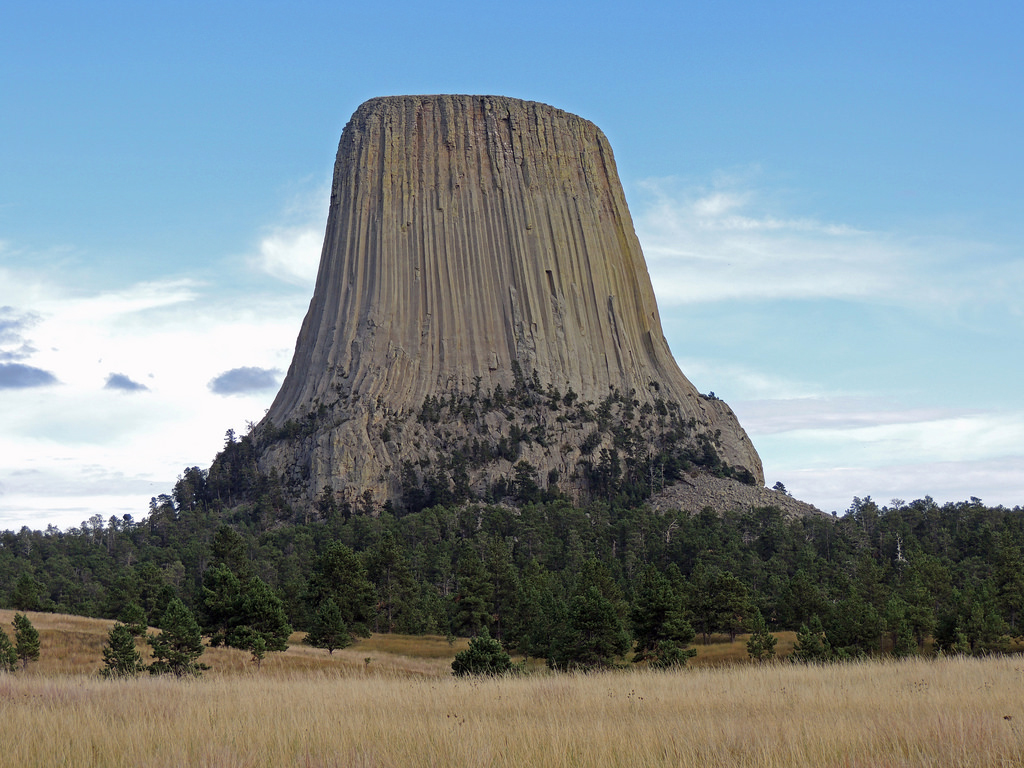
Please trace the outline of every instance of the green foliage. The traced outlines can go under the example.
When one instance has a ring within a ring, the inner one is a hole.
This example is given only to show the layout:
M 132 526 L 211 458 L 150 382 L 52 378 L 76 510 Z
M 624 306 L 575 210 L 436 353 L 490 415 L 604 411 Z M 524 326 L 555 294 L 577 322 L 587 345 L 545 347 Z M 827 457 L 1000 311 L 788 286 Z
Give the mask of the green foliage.
M 14 645 L 4 630 L 0 627 L 0 672 L 13 672 L 17 669 L 18 661 L 18 655 Z
M 14 644 L 17 658 L 21 660 L 22 668 L 27 668 L 28 662 L 38 660 L 40 655 L 40 638 L 38 632 L 27 617 L 23 614 L 16 613 L 13 622 L 15 633 Z
M 304 643 L 314 647 L 327 649 L 331 656 L 334 650 L 352 645 L 352 638 L 340 609 L 332 598 L 328 598 L 318 608 L 312 627 L 305 638 Z
M 336 541 L 328 545 L 324 552 L 313 564 L 306 591 L 308 605 L 317 607 L 328 599 L 333 599 L 341 612 L 343 620 L 353 635 L 367 637 L 376 615 L 377 594 L 361 561 L 347 545 Z
M 266 655 L 268 649 L 267 642 L 264 636 L 255 632 L 250 632 L 248 636 L 246 645 L 244 647 L 251 652 L 251 660 L 259 670 Z
M 237 624 L 236 619 L 240 613 L 242 592 L 241 584 L 238 578 L 225 563 L 210 567 L 204 574 L 202 582 L 200 610 L 202 618 L 202 631 L 211 638 L 210 643 L 213 648 L 227 642 L 228 635 Z
M 808 663 L 824 663 L 833 660 L 833 653 L 819 618 L 815 615 L 811 620 L 810 625 L 801 625 L 797 634 L 797 638 L 791 658 L 793 660 Z
M 259 577 L 253 576 L 246 583 L 242 593 L 236 627 L 229 631 L 226 643 L 231 646 L 250 650 L 253 644 L 252 635 L 260 637 L 267 651 L 279 652 L 287 649 L 287 642 L 292 630 L 287 618 L 281 598 Z
M 750 636 L 746 644 L 748 655 L 755 661 L 762 662 L 774 658 L 777 638 L 769 632 L 767 624 L 759 611 L 755 611 L 749 623 Z
M 583 582 L 578 591 L 569 600 L 565 625 L 555 635 L 548 658 L 548 666 L 555 670 L 594 669 L 612 666 L 615 658 L 623 656 L 628 652 L 633 641 L 627 628 L 622 608 L 612 596 L 602 593 L 600 579 L 591 578 Z
M 38 611 L 42 609 L 41 594 L 44 586 L 27 573 L 23 573 L 18 579 L 11 594 L 10 601 L 11 607 L 19 611 Z
M 477 553 L 466 541 L 459 548 L 456 570 L 457 582 L 457 590 L 455 598 L 455 614 L 453 620 L 453 628 L 456 634 L 462 636 L 471 636 L 479 634 L 488 624 L 490 615 L 488 609 L 493 587 L 482 561 Z
M 750 608 L 747 586 L 736 576 L 715 566 L 707 567 L 703 561 L 698 561 L 691 576 L 691 586 L 692 590 L 690 608 L 698 628 L 706 644 L 711 633 L 720 632 L 729 634 L 731 640 L 735 640 L 736 635 L 743 631 Z
M 114 624 L 108 635 L 107 645 L 102 648 L 103 666 L 99 673 L 104 677 L 113 678 L 133 677 L 146 669 L 141 653 L 137 650 L 135 642 L 135 635 L 130 627 L 119 622 Z
M 685 617 L 684 597 L 661 571 L 653 566 L 647 566 L 643 571 L 631 613 L 634 637 L 636 641 L 634 663 L 647 662 L 651 667 L 660 668 L 684 665 L 688 659 L 697 654 L 695 650 L 685 648 L 694 640 L 695 632 Z
M 498 675 L 507 673 L 514 668 L 511 659 L 499 642 L 491 637 L 485 626 L 478 635 L 470 640 L 469 647 L 465 650 L 458 653 L 451 665 L 455 676 L 476 675 Z
M 254 436 L 231 437 L 209 475 L 187 468 L 172 494 L 154 497 L 145 519 L 95 517 L 72 529 L 0 531 L 0 594 L 7 605 L 35 595 L 42 609 L 119 619 L 127 625 L 159 627 L 173 598 L 194 610 L 212 641 L 247 644 L 261 601 L 245 595 L 254 575 L 280 602 L 287 625 L 311 630 L 323 601 L 333 598 L 348 629 L 357 634 L 375 631 L 474 635 L 484 627 L 508 650 L 569 665 L 571 603 L 578 623 L 590 584 L 613 606 L 611 623 L 630 621 L 637 638 L 637 656 L 649 664 L 670 663 L 684 626 L 660 619 L 644 628 L 644 569 L 651 563 L 684 602 L 671 610 L 700 633 L 740 632 L 756 611 L 772 619 L 772 629 L 797 629 L 819 615 L 822 639 L 842 655 L 925 652 L 931 636 L 943 652 L 994 653 L 1022 633 L 1024 508 L 985 507 L 979 500 L 939 505 L 929 498 L 886 506 L 856 498 L 845 516 L 788 518 L 772 507 L 730 511 L 652 510 L 637 501 L 705 461 L 704 470 L 724 472 L 713 435 L 702 438 L 669 401 L 645 403 L 615 391 L 599 403 L 566 400 L 524 374 L 513 389 L 438 400 L 438 425 L 387 419 L 395 442 L 419 430 L 440 447 L 430 462 L 393 470 L 436 501 L 412 506 L 399 499 L 356 500 L 331 491 L 322 510 L 290 509 L 280 491 L 289 480 L 262 476 L 256 471 Z M 528 446 L 564 450 L 553 430 L 540 430 L 537 415 L 555 416 L 578 437 L 597 435 L 590 457 L 569 450 L 567 470 L 546 481 L 527 465 L 515 468 Z M 502 505 L 456 502 L 465 469 L 483 466 L 499 455 L 507 463 Z M 461 442 L 443 436 L 453 418 L 473 421 L 489 410 L 507 410 L 503 434 L 475 432 Z M 586 485 L 598 500 L 575 506 L 551 493 L 551 483 Z M 532 480 L 540 495 L 513 510 L 507 504 L 515 493 L 533 498 Z M 600 565 L 601 577 L 587 576 L 588 560 Z M 145 615 L 132 619 L 123 610 L 134 603 Z M 281 627 L 280 614 L 271 607 L 269 626 Z M 591 461 L 592 476 L 570 462 Z
M 377 597 L 374 631 L 411 633 L 417 630 L 417 622 L 413 616 L 417 594 L 417 586 L 412 576 L 407 559 L 391 531 L 385 530 L 376 544 L 367 551 L 365 561 L 367 577 L 375 588 Z
M 833 652 L 841 658 L 865 656 L 878 651 L 883 627 L 883 619 L 873 605 L 858 594 L 852 594 L 837 604 L 826 626 L 826 633 Z
M 147 632 L 147 617 L 145 611 L 137 604 L 131 603 L 122 611 L 118 618 L 119 622 L 125 625 L 128 630 L 133 637 L 142 637 Z
M 177 597 L 169 603 L 164 613 L 160 635 L 148 634 L 147 641 L 151 647 L 154 660 L 148 670 L 153 674 L 172 674 L 178 677 L 199 675 L 207 666 L 197 661 L 204 651 L 201 639 L 200 628 L 193 615 Z

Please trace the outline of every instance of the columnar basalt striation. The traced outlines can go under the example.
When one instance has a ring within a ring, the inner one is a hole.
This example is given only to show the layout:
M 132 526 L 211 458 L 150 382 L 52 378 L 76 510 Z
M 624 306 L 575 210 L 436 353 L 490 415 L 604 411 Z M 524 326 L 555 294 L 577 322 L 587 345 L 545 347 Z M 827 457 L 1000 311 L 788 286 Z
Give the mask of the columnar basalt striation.
M 649 431 L 652 440 L 676 424 L 675 439 L 710 452 L 749 481 L 764 482 L 759 457 L 732 412 L 722 401 L 701 396 L 678 368 L 663 336 L 656 301 L 606 137 L 593 123 L 550 106 L 503 97 L 443 95 L 377 98 L 361 104 L 342 133 L 335 167 L 329 215 L 316 287 L 286 380 L 257 433 L 261 469 L 283 475 L 297 497 L 313 500 L 326 488 L 346 498 L 402 499 L 427 479 L 478 497 L 525 460 L 541 487 L 557 481 L 564 492 L 584 493 L 592 482 L 578 467 L 597 464 L 603 448 L 622 457 Z M 608 419 L 630 418 L 631 438 L 616 437 Z

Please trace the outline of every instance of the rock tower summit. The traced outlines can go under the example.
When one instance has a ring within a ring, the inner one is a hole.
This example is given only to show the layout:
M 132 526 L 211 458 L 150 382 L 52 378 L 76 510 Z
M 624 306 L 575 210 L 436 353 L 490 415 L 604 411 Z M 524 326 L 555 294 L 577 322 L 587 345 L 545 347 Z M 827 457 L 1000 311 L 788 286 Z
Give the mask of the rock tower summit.
M 586 493 L 590 480 L 579 464 L 597 464 L 602 447 L 624 459 L 630 449 L 609 425 L 626 418 L 647 451 L 676 423 L 675 440 L 712 453 L 750 482 L 764 483 L 760 459 L 732 412 L 722 401 L 701 396 L 676 365 L 663 335 L 653 290 L 606 137 L 592 122 L 543 104 L 496 96 L 439 95 L 376 98 L 361 105 L 342 132 L 334 173 L 330 209 L 316 286 L 285 382 L 256 433 L 260 469 L 278 471 L 296 497 L 312 500 L 328 489 L 342 498 L 398 499 L 427 492 L 481 498 L 525 460 L 541 489 L 556 482 L 563 492 Z

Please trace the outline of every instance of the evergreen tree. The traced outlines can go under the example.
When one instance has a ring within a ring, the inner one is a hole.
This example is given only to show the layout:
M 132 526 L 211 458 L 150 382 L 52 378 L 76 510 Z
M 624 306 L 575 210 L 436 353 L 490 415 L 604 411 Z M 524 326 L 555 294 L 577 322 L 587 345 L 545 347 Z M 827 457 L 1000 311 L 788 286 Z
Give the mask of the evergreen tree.
M 415 627 L 409 616 L 412 610 L 416 586 L 410 571 L 407 559 L 396 541 L 392 532 L 386 529 L 377 544 L 368 551 L 365 559 L 367 576 L 376 589 L 378 599 L 374 630 L 383 632 L 409 631 Z
M 578 668 L 588 669 L 611 666 L 615 658 L 625 655 L 631 647 L 631 638 L 624 621 L 614 602 L 600 592 L 593 584 L 569 600 L 567 622 L 553 640 L 548 662 L 551 668 L 563 670 Z
M 18 659 L 18 655 L 16 650 L 6 632 L 0 627 L 0 672 L 13 672 L 17 669 Z
M 986 582 L 977 587 L 970 587 L 964 592 L 959 611 L 958 629 L 964 634 L 970 646 L 971 653 L 978 653 L 995 648 L 1006 630 L 1006 625 L 999 613 L 993 586 Z
M 750 636 L 746 644 L 749 656 L 756 661 L 760 662 L 773 659 L 775 655 L 775 647 L 777 643 L 777 638 L 769 632 L 768 627 L 761 613 L 755 610 L 750 622 Z
M 137 603 L 130 603 L 119 615 L 118 620 L 125 625 L 133 637 L 140 637 L 144 636 L 147 630 L 147 626 L 146 622 L 147 618 L 145 611 Z
M 350 632 L 357 636 L 368 637 L 375 617 L 376 593 L 362 563 L 349 547 L 340 542 L 332 542 L 314 564 L 307 585 L 307 601 L 311 607 L 317 607 L 330 597 L 335 601 Z
M 244 582 L 254 575 L 252 564 L 252 560 L 249 556 L 246 542 L 238 532 L 226 525 L 221 525 L 217 530 L 211 544 L 211 559 L 213 563 L 225 565 L 237 578 L 240 582 Z
M 631 614 L 634 635 L 636 643 L 633 661 L 637 663 L 647 661 L 651 667 L 662 668 L 681 665 L 696 654 L 695 649 L 685 649 L 694 640 L 695 632 L 685 617 L 683 596 L 657 568 L 650 564 L 643 570 Z
M 707 567 L 699 560 L 691 575 L 692 587 L 690 609 L 705 644 L 708 643 L 711 633 L 724 632 L 730 634 L 730 640 L 734 641 L 737 634 L 743 630 L 749 609 L 749 593 L 743 582 L 731 573 L 723 571 L 715 567 Z
M 204 651 L 201 639 L 200 628 L 193 615 L 179 599 L 175 598 L 168 605 L 164 613 L 160 635 L 147 635 L 147 642 L 151 645 L 154 661 L 149 668 L 151 674 L 173 674 L 179 677 L 187 675 L 197 675 L 209 667 L 197 661 Z
M 228 635 L 238 623 L 237 619 L 241 610 L 242 587 L 238 578 L 224 562 L 207 569 L 203 576 L 200 600 L 200 611 L 202 618 L 202 632 L 210 637 L 210 647 L 216 647 L 228 641 Z
M 492 639 L 487 628 L 483 627 L 479 635 L 471 639 L 467 649 L 458 653 L 452 663 L 452 669 L 455 676 L 474 675 L 497 675 L 509 672 L 513 667 L 511 659 L 496 639 Z
M 827 625 L 827 636 L 834 654 L 840 657 L 857 657 L 872 653 L 878 650 L 883 627 L 883 620 L 872 604 L 868 602 L 858 594 L 854 593 L 838 603 Z
M 252 650 L 256 638 L 261 638 L 266 651 L 281 652 L 288 648 L 287 642 L 292 630 L 287 618 L 282 601 L 262 579 L 253 575 L 246 584 L 238 608 L 238 613 L 234 618 L 226 639 L 226 644 L 238 648 Z
M 816 614 L 811 620 L 809 625 L 803 624 L 798 632 L 791 659 L 809 663 L 822 663 L 832 660 L 832 651 L 819 618 Z
M 488 625 L 489 617 L 488 608 L 492 590 L 492 586 L 480 557 L 467 541 L 463 541 L 460 547 L 456 566 L 457 590 L 454 600 L 455 610 L 453 621 L 453 631 L 460 636 L 475 636 Z
M 39 659 L 40 653 L 40 640 L 38 632 L 24 614 L 15 613 L 13 623 L 15 634 L 15 647 L 17 658 L 21 660 L 22 669 L 26 669 L 29 661 L 35 661 Z
M 489 610 L 495 638 L 505 647 L 516 647 L 523 631 L 517 621 L 522 593 L 519 579 L 508 544 L 501 538 L 493 538 L 488 542 L 486 567 L 491 583 L 491 594 Z
M 10 597 L 11 606 L 17 611 L 39 611 L 41 607 L 40 593 L 44 587 L 28 573 L 22 573 L 15 585 Z
M 993 574 L 995 583 L 998 604 L 1001 612 L 1006 621 L 1009 634 L 1016 636 L 1024 636 L 1024 622 L 1020 619 L 1024 611 L 1024 558 L 1019 545 L 1015 545 L 1010 537 L 1004 534 L 1001 540 L 995 569 Z
M 265 658 L 267 650 L 267 643 L 265 639 L 262 635 L 256 633 L 252 633 L 249 641 L 247 647 L 251 654 L 251 660 L 256 666 L 258 671 L 261 668 L 262 663 Z
M 715 597 L 718 628 L 730 635 L 730 642 L 734 642 L 737 636 L 745 627 L 750 609 L 749 594 L 746 586 L 741 580 L 731 573 L 726 572 L 720 574 L 715 583 Z
M 346 625 L 340 609 L 332 598 L 328 598 L 318 609 L 311 630 L 304 639 L 304 643 L 314 647 L 328 649 L 329 655 L 333 655 L 333 650 L 343 648 L 352 644 L 352 638 Z
M 123 677 L 132 677 L 146 669 L 141 653 L 137 649 L 135 643 L 135 635 L 130 627 L 119 622 L 114 624 L 108 635 L 107 645 L 102 649 L 104 668 L 99 671 L 101 675 L 108 678 Z
M 567 607 L 557 588 L 553 575 L 534 560 L 526 567 L 522 580 L 522 598 L 519 604 L 516 619 L 519 634 L 518 651 L 526 657 L 547 658 L 551 655 L 552 639 L 560 628 L 564 626 L 567 616 Z
M 903 617 L 915 639 L 919 650 L 923 650 L 926 638 L 935 630 L 936 622 L 933 606 L 934 599 L 915 570 L 905 575 L 899 596 L 904 605 Z

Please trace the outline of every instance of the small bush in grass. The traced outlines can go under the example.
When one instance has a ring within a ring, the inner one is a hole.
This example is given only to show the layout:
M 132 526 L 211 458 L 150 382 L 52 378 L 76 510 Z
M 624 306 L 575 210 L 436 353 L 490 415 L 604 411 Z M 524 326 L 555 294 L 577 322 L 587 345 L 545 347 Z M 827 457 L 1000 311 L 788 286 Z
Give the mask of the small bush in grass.
M 499 642 L 491 637 L 485 626 L 479 635 L 470 640 L 469 647 L 465 650 L 458 653 L 452 663 L 453 673 L 458 676 L 469 675 L 498 675 L 506 673 L 513 669 L 512 661 L 508 654 L 501 646 Z

